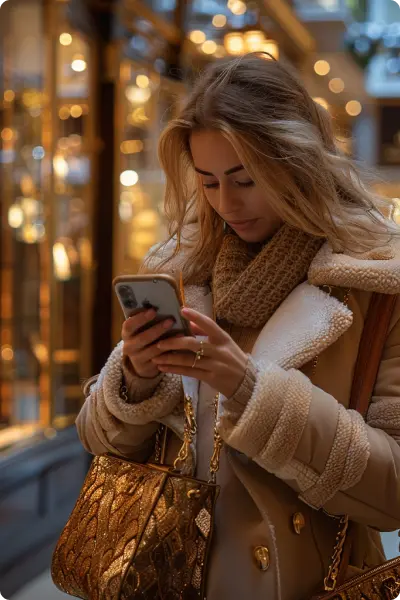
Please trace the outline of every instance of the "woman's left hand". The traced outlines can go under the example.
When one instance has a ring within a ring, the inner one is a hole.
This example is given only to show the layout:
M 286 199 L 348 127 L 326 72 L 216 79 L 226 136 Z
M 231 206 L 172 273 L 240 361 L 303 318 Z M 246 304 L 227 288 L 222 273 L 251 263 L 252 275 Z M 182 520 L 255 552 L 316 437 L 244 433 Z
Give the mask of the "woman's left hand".
M 208 341 L 204 340 L 203 344 L 194 337 L 176 337 L 160 341 L 157 346 L 165 352 L 152 360 L 159 370 L 163 372 L 192 377 L 205 382 L 229 399 L 238 389 L 244 377 L 248 360 L 247 356 L 224 330 L 220 328 L 213 320 L 192 309 L 183 308 L 182 314 L 190 323 L 192 332 L 198 335 L 208 337 Z M 193 367 L 196 352 L 203 347 L 204 355 L 198 359 Z

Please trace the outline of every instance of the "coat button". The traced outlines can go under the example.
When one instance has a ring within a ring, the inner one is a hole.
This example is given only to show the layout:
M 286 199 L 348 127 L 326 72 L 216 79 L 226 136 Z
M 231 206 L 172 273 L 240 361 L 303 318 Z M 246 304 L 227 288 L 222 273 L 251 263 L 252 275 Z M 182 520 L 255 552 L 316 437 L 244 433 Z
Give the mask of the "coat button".
M 254 549 L 253 553 L 256 563 L 258 567 L 261 571 L 267 571 L 270 565 L 270 557 L 268 548 L 264 546 L 258 546 Z
M 305 520 L 304 516 L 301 512 L 297 512 L 292 516 L 293 527 L 296 534 L 300 535 L 302 530 L 305 526 Z

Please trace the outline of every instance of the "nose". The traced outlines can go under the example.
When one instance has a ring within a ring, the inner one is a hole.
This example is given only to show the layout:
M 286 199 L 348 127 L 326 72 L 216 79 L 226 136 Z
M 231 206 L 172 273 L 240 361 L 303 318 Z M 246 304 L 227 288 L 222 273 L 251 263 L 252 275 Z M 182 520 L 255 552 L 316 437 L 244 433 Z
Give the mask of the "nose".
M 227 216 L 235 212 L 239 208 L 241 204 L 240 193 L 239 189 L 234 187 L 230 186 L 228 182 L 221 182 L 219 188 L 218 211 L 221 215 Z

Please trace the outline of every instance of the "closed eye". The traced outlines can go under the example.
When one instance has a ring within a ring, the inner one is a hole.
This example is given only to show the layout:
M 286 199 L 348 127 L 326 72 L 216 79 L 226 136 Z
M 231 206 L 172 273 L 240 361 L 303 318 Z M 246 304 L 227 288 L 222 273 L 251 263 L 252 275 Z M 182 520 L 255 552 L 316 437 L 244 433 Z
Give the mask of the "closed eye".
M 251 181 L 243 182 L 235 181 L 234 184 L 238 187 L 248 188 L 254 186 L 254 181 L 250 180 Z M 207 184 L 203 184 L 203 187 L 207 189 L 215 189 L 219 187 L 219 183 L 217 182 L 215 183 Z

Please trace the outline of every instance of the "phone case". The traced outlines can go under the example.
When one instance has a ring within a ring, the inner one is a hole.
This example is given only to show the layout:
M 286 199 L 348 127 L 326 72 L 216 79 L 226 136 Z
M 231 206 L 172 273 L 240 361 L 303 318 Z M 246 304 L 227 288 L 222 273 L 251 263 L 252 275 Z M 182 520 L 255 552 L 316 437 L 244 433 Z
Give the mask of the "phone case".
M 182 305 L 179 288 L 174 278 L 168 275 L 161 274 L 151 275 L 145 275 L 119 276 L 114 279 L 113 285 L 126 319 L 142 311 L 153 307 L 157 312 L 156 318 L 137 331 L 138 334 L 153 326 L 157 323 L 168 318 L 173 318 L 175 322 L 172 328 L 167 331 L 162 337 L 169 337 L 181 333 L 187 335 L 191 335 L 189 324 L 182 316 L 180 312 Z

